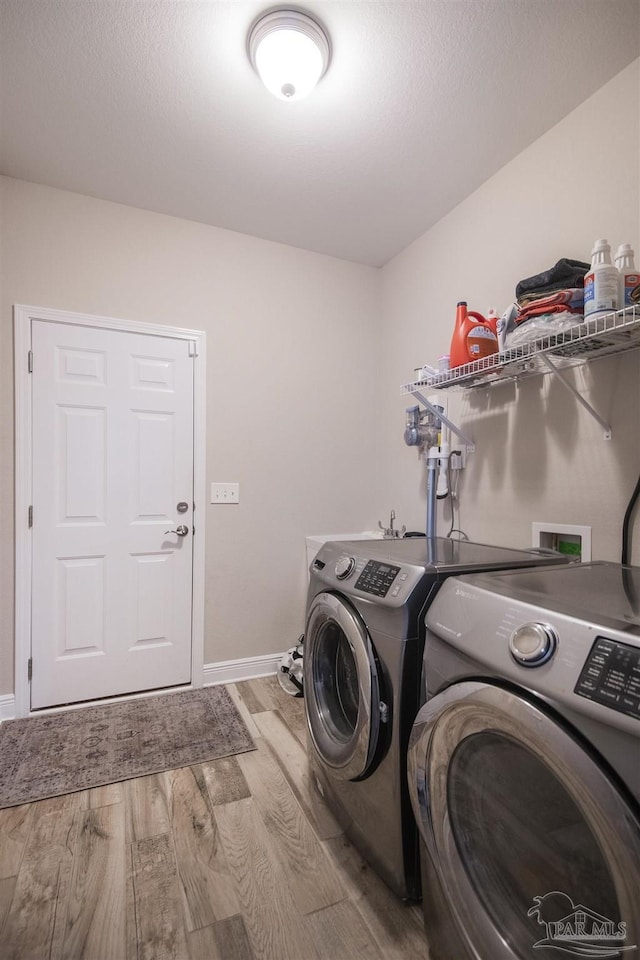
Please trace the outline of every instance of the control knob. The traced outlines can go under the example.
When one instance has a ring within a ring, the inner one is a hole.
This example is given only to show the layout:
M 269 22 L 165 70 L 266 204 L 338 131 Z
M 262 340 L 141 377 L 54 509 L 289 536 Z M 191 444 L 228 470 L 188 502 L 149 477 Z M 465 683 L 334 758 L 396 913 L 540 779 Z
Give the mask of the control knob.
M 337 562 L 335 568 L 335 574 L 338 580 L 344 580 L 348 578 L 354 570 L 356 563 L 355 558 L 346 556 L 340 558 Z
M 509 640 L 509 650 L 516 662 L 525 667 L 536 667 L 545 663 L 554 655 L 558 641 L 557 634 L 551 626 L 535 622 L 529 622 L 517 627 L 512 633 Z

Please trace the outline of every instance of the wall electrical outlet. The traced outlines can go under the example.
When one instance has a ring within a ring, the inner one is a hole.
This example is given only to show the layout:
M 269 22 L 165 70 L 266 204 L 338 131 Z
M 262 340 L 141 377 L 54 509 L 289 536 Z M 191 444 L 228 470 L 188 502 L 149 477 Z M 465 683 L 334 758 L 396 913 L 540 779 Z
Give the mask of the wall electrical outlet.
M 237 504 L 239 501 L 239 483 L 211 482 L 211 493 L 210 502 L 213 504 Z
M 466 460 L 467 450 L 465 445 L 462 445 L 458 448 L 450 453 L 450 466 L 451 470 L 459 470 L 464 468 L 466 464 Z

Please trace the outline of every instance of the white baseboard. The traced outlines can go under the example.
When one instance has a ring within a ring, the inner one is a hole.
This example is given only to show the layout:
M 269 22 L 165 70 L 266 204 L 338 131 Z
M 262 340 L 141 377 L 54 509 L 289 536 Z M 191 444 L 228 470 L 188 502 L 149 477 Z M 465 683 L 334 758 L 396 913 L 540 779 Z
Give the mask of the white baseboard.
M 283 654 L 283 652 L 235 660 L 217 662 L 204 665 L 203 686 L 243 681 L 276 673 Z
M 0 722 L 6 720 L 15 719 L 15 696 L 11 693 L 6 695 L 0 695 Z
M 272 654 L 229 661 L 222 661 L 204 665 L 203 686 L 237 682 L 269 675 L 276 673 L 283 653 Z M 0 695 L 0 722 L 15 719 L 15 696 L 12 694 Z

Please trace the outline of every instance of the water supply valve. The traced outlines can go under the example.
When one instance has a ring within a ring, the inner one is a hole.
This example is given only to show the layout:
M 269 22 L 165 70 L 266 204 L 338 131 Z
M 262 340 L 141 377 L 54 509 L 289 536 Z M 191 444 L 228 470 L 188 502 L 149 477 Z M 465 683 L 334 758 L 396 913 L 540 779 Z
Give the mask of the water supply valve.
M 406 532 L 406 526 L 404 525 L 399 529 L 394 528 L 394 522 L 396 518 L 395 511 L 392 509 L 390 513 L 390 520 L 389 527 L 384 526 L 381 521 L 378 521 L 378 526 L 383 532 L 383 539 L 392 539 L 403 538 Z

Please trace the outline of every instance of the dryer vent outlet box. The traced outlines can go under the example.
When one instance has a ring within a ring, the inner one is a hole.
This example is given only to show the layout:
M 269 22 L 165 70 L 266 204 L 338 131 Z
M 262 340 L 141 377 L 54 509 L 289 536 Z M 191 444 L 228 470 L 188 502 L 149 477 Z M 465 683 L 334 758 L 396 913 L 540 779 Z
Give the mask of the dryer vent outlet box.
M 544 548 L 554 550 L 583 562 L 591 561 L 591 526 L 586 526 L 550 523 L 534 522 L 532 526 L 532 547 L 537 548 Z

